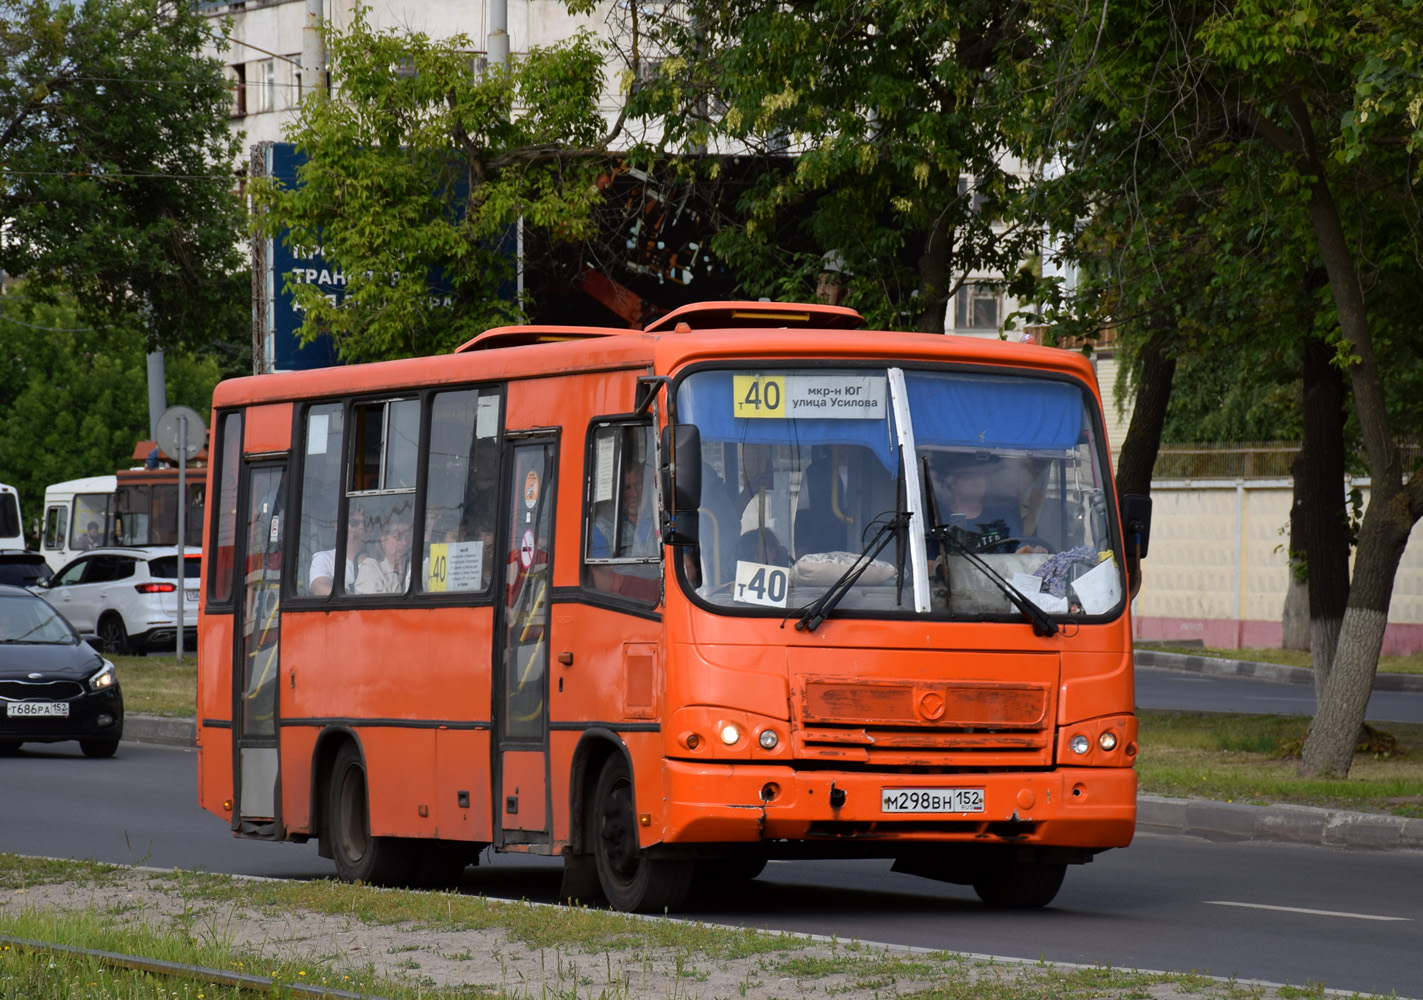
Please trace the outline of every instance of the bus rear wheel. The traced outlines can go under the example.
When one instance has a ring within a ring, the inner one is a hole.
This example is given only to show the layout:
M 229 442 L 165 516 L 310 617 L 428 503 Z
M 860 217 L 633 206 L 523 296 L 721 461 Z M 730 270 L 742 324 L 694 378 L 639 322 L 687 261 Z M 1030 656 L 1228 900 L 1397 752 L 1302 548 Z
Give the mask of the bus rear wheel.
M 592 802 L 590 829 L 599 883 L 610 905 L 623 912 L 657 913 L 676 909 L 684 902 L 691 886 L 695 866 L 691 861 L 649 858 L 640 847 L 631 770 L 623 757 L 615 755 L 605 763 L 600 774 Z
M 397 838 L 379 837 L 370 835 L 368 798 L 366 774 L 361 754 L 353 743 L 345 743 L 336 756 L 330 780 L 326 830 L 339 878 L 345 881 L 391 886 L 403 885 L 409 877 L 414 859 L 407 845 Z
M 1034 908 L 1046 906 L 1054 899 L 1065 877 L 1066 864 L 1012 863 L 995 871 L 992 877 L 972 884 L 974 891 L 986 905 L 997 908 Z

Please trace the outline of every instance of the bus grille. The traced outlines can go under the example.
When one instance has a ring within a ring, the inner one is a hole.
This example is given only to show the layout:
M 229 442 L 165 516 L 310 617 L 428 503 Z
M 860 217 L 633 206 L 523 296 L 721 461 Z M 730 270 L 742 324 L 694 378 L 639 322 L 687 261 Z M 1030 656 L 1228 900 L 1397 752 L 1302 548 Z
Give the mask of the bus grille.
M 1047 766 L 1052 758 L 1052 686 L 1043 682 L 868 681 L 806 676 L 801 685 L 794 746 L 799 759 L 896 766 Z

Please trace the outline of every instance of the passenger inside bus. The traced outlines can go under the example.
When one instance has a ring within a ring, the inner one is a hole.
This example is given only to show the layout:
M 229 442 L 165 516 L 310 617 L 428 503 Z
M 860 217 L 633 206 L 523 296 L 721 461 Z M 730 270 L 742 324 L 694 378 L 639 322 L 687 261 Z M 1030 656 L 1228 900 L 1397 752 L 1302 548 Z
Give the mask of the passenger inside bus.
M 358 561 L 363 557 L 366 544 L 366 525 L 364 513 L 359 506 L 352 505 L 348 512 L 344 586 L 348 591 L 353 589 L 356 581 Z M 332 592 L 335 569 L 335 547 L 315 552 L 310 563 L 308 577 L 308 589 L 313 596 L 327 596 Z
M 379 532 L 374 552 L 362 559 L 358 565 L 354 589 L 357 594 L 383 594 L 404 593 L 408 588 L 410 576 L 409 558 L 412 528 L 409 510 L 404 507 L 392 513 Z

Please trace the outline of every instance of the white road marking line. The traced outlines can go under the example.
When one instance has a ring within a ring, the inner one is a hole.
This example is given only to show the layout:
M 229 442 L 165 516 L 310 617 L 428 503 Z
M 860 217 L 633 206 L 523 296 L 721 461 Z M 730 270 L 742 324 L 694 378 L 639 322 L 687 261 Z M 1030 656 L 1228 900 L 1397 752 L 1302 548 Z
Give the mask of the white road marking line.
M 1206 900 L 1206 904 L 1296 913 L 1312 915 L 1348 918 L 1366 920 L 1398 922 L 1411 922 L 1412 918 L 1333 911 L 1295 907 L 1228 901 Z

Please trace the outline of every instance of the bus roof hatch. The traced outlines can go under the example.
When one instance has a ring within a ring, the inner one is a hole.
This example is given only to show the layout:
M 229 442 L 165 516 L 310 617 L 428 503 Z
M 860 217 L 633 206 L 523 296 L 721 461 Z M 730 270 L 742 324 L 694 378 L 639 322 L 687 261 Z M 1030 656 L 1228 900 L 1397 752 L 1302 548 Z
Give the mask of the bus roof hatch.
M 863 317 L 853 309 L 819 304 L 743 301 L 713 301 L 686 305 L 670 312 L 645 327 L 646 332 L 671 332 L 701 329 L 745 328 L 858 329 L 864 326 Z

